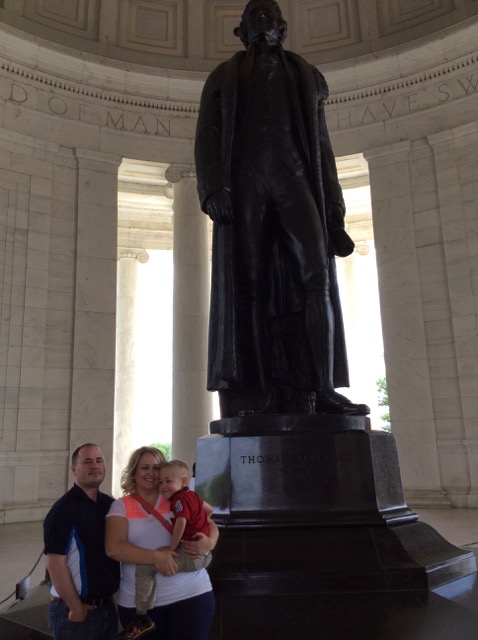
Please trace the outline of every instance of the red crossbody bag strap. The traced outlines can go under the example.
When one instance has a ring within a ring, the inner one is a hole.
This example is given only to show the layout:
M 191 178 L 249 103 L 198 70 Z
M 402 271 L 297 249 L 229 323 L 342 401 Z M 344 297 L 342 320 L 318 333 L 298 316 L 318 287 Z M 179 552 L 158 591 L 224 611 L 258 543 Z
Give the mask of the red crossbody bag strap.
M 170 522 L 169 522 L 153 507 L 145 500 L 140 496 L 136 494 L 131 494 L 143 507 L 147 512 L 156 517 L 159 522 L 164 526 L 169 533 L 173 534 L 173 527 Z

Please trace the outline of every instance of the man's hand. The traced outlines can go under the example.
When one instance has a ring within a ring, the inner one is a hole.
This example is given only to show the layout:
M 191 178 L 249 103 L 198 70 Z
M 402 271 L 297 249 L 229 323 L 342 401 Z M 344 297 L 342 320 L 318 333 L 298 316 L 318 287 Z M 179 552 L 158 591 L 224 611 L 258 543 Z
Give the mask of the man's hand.
M 346 257 L 352 254 L 354 250 L 355 246 L 354 242 L 347 233 L 344 229 L 338 229 L 328 232 L 333 246 L 334 254 L 340 257 Z
M 233 211 L 231 197 L 229 192 L 224 190 L 216 192 L 209 196 L 205 204 L 207 213 L 213 222 L 220 224 L 231 224 L 233 220 Z
M 89 610 L 96 608 L 82 602 L 75 587 L 71 573 L 67 565 L 67 556 L 59 554 L 46 553 L 46 567 L 56 591 L 69 608 L 68 619 L 73 622 L 81 622 L 85 620 Z
M 95 609 L 95 607 L 91 605 L 88 605 L 80 601 L 79 602 L 78 606 L 70 609 L 68 615 L 68 619 L 73 622 L 83 622 L 86 618 L 89 610 Z

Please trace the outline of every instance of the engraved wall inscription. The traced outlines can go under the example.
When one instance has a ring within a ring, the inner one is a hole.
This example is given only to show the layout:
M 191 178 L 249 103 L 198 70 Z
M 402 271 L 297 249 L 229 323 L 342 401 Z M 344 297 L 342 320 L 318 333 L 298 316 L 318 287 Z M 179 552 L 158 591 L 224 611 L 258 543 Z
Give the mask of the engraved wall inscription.
M 330 129 L 342 130 L 380 122 L 406 116 L 472 95 L 478 92 L 478 72 L 471 73 L 429 86 L 417 85 L 414 90 L 377 100 L 367 96 L 362 102 L 357 98 L 350 100 L 350 107 L 346 107 L 348 100 L 342 97 L 333 97 L 329 100 L 327 114 Z
M 76 87 L 74 91 L 45 89 L 40 85 L 11 81 L 9 89 L 1 84 L 9 82 L 7 78 L 0 78 L 0 95 L 8 96 L 7 100 L 13 104 L 44 112 L 57 117 L 75 120 L 121 132 L 127 132 L 148 136 L 193 138 L 197 113 L 197 105 L 166 104 L 162 106 L 146 101 L 137 100 L 130 107 L 128 98 L 121 100 L 107 93 L 96 92 L 91 101 L 80 94 L 76 100 L 75 95 L 80 93 Z M 331 95 L 327 105 L 327 117 L 330 130 L 345 130 L 405 117 L 472 96 L 478 92 L 478 72 L 469 67 L 477 62 L 472 58 L 453 65 L 449 74 L 446 70 L 426 78 L 413 78 L 398 80 L 396 84 L 356 93 Z M 467 68 L 463 75 L 454 75 L 460 67 Z M 114 102 L 122 102 L 121 106 L 114 106 Z M 90 90 L 81 93 L 88 94 Z

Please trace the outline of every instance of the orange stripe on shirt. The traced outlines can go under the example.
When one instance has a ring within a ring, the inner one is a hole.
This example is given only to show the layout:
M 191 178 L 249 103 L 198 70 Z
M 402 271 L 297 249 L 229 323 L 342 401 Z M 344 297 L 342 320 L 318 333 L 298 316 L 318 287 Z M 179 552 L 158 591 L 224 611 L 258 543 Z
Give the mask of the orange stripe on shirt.
M 137 500 L 132 496 L 127 495 L 121 498 L 125 506 L 125 512 L 128 519 L 148 518 L 149 514 L 145 512 Z M 156 510 L 163 515 L 167 515 L 171 512 L 169 500 L 160 497 L 159 504 L 156 504 Z

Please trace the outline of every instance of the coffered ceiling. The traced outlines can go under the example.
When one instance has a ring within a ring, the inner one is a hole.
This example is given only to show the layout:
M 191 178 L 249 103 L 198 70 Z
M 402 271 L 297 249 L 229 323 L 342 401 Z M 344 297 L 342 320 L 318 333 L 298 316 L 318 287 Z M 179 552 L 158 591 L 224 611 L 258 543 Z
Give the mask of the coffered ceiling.
M 240 0 L 0 0 L 0 21 L 35 37 L 78 50 L 78 55 L 90 54 L 148 66 L 190 71 L 208 71 L 243 46 L 232 32 L 238 24 L 246 2 Z M 308 58 L 311 63 L 321 64 L 350 59 L 369 54 L 375 54 L 402 44 L 421 40 L 472 19 L 478 14 L 478 0 L 280 0 L 279 4 L 289 25 L 287 47 Z

